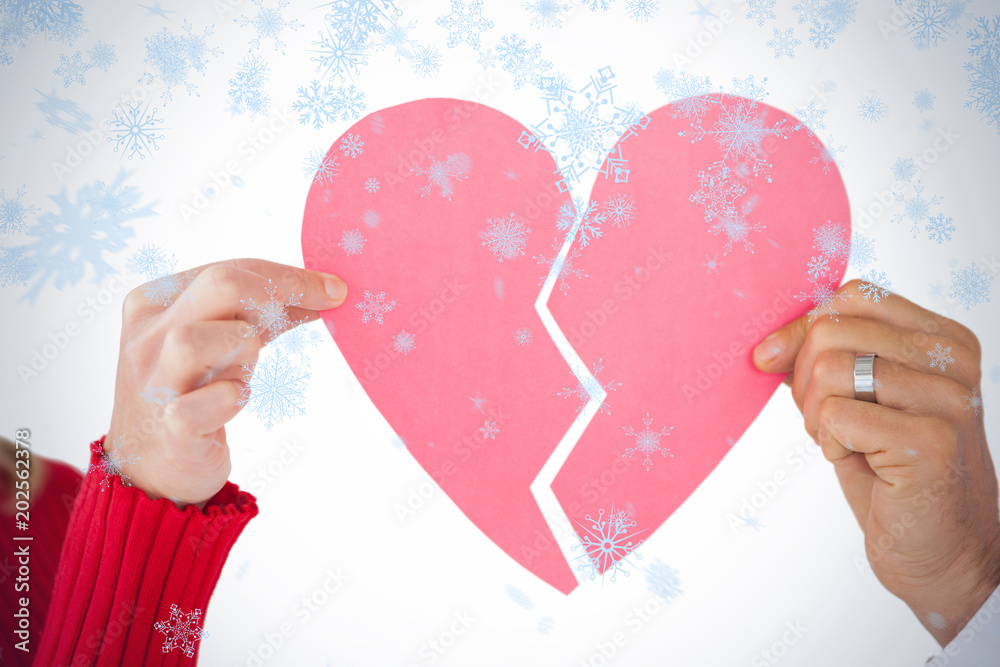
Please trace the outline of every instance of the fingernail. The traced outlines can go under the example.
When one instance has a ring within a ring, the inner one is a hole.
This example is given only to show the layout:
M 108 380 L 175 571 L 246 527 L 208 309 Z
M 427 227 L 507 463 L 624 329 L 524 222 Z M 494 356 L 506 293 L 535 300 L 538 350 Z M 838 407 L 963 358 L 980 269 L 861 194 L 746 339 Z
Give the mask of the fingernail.
M 758 364 L 767 363 L 778 357 L 782 350 L 782 345 L 780 337 L 774 332 L 768 336 L 755 348 L 754 355 L 755 360 Z
M 324 281 L 326 291 L 328 295 L 333 301 L 340 302 L 346 298 L 347 292 L 347 287 L 345 283 L 338 278 L 329 275 Z

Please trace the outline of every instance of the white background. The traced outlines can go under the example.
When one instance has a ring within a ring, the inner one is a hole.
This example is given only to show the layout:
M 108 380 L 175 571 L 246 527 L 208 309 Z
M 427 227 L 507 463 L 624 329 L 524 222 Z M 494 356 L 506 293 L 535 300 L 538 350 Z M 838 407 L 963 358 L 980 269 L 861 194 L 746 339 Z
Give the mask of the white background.
M 656 602 L 640 572 L 613 584 L 587 581 L 566 597 L 525 571 L 484 538 L 439 490 L 403 525 L 393 508 L 429 478 L 404 449 L 393 446 L 393 433 L 354 379 L 321 325 L 319 346 L 312 348 L 307 413 L 268 430 L 250 414 L 232 422 L 233 481 L 257 494 L 261 510 L 234 547 L 207 612 L 200 659 L 204 665 L 242 665 L 287 620 L 295 631 L 264 665 L 424 665 L 426 643 L 448 632 L 457 613 L 475 620 L 434 665 L 601 665 L 594 648 L 622 632 L 626 640 L 607 665 L 747 665 L 795 622 L 808 630 L 779 662 L 784 665 L 921 665 L 938 647 L 905 605 L 885 591 L 862 562 L 862 536 L 828 464 L 813 446 L 784 385 L 718 468 L 640 551 L 646 564 L 659 558 L 679 571 L 685 594 L 667 605 Z M 729 89 L 732 77 L 767 77 L 768 103 L 793 112 L 825 81 L 835 81 L 822 138 L 844 146 L 842 173 L 856 219 L 892 182 L 890 165 L 932 146 L 938 127 L 960 136 L 921 176 L 927 195 L 942 195 L 941 211 L 955 219 L 955 238 L 940 247 L 890 219 L 903 208 L 897 203 L 866 229 L 897 293 L 970 326 L 982 341 L 986 424 L 995 457 L 1000 451 L 1000 426 L 989 410 L 1000 372 L 997 299 L 967 312 L 946 297 L 951 270 L 988 258 L 1000 248 L 996 214 L 996 166 L 1000 136 L 973 111 L 964 108 L 969 17 L 945 45 L 919 52 L 901 29 L 883 37 L 877 21 L 889 19 L 894 2 L 862 2 L 857 16 L 828 51 L 813 49 L 800 25 L 796 58 L 776 60 L 766 43 L 773 27 L 796 25 L 790 2 L 778 3 L 779 22 L 759 28 L 738 4 L 718 0 L 714 10 L 732 9 L 735 19 L 683 68 Z M 300 221 L 309 182 L 299 163 L 311 149 L 328 147 L 351 123 L 332 123 L 320 131 L 293 123 L 241 170 L 246 188 L 229 187 L 189 224 L 178 211 L 269 119 L 230 118 L 225 89 L 253 34 L 232 19 L 256 10 L 248 1 L 222 16 L 207 2 L 167 2 L 169 22 L 131 3 L 84 3 L 89 31 L 73 49 L 36 37 L 0 74 L 3 95 L 0 185 L 9 193 L 26 184 L 29 203 L 55 211 L 47 197 L 62 188 L 51 166 L 81 139 L 45 124 L 36 109 L 37 89 L 72 97 L 97 120 L 107 118 L 111 100 L 131 90 L 143 72 L 144 38 L 187 17 L 196 29 L 215 24 L 209 43 L 222 48 L 196 82 L 199 97 L 178 90 L 163 109 L 167 138 L 130 178 L 161 215 L 137 222 L 133 247 L 110 260 L 119 268 L 142 242 L 158 243 L 178 257 L 180 269 L 230 257 L 253 256 L 301 266 Z M 28 426 L 37 452 L 86 467 L 88 442 L 104 433 L 110 418 L 123 291 L 36 377 L 23 384 L 16 369 L 69 321 L 79 321 L 78 304 L 98 295 L 103 286 L 82 282 L 61 292 L 48 286 L 34 306 L 20 299 L 23 288 L 0 290 L 3 313 L 0 420 L 4 433 Z M 651 110 L 668 102 L 652 77 L 703 30 L 689 2 L 662 2 L 659 17 L 640 27 L 619 7 L 597 15 L 577 8 L 559 29 L 536 30 L 520 4 L 491 0 L 483 11 L 496 25 L 482 36 L 485 47 L 514 31 L 543 46 L 543 55 L 581 87 L 596 69 L 610 64 L 616 75 L 616 98 Z M 370 111 L 425 96 L 470 98 L 484 73 L 466 44 L 449 50 L 435 18 L 448 12 L 445 0 L 400 2 L 406 20 L 418 21 L 411 36 L 439 47 L 446 59 L 438 77 L 420 80 L 388 51 L 376 55 L 358 78 Z M 284 11 L 307 26 L 286 34 L 287 56 L 267 52 L 273 72 L 269 91 L 274 109 L 287 108 L 314 73 L 308 52 L 324 11 L 298 1 Z M 98 38 L 116 45 L 119 61 L 107 74 L 91 70 L 86 87 L 64 88 L 52 71 L 60 53 L 89 48 Z M 531 85 L 515 91 L 510 75 L 495 69 L 496 90 L 482 101 L 530 125 L 545 118 L 545 104 Z M 764 528 L 733 530 L 725 519 L 779 470 L 790 478 L 757 514 Z M 136 167 L 104 145 L 64 179 L 70 191 L 96 179 L 112 180 L 120 166 Z M 350 580 L 313 615 L 295 615 L 294 604 L 322 585 L 328 569 L 339 569 Z M 263 490 L 250 479 L 293 439 L 306 449 Z M 859 99 L 876 90 L 890 107 L 883 121 L 867 125 L 856 113 Z M 914 91 L 925 88 L 937 95 L 934 111 L 922 115 L 911 104 Z M 514 586 L 530 597 L 534 610 L 515 605 L 503 587 Z M 1000 3 L 985 1 L 967 7 L 974 16 L 1000 13 Z M 656 611 L 639 624 L 630 613 L 645 604 Z M 544 616 L 552 617 L 551 632 L 536 629 Z M 799 469 L 787 457 L 811 456 Z

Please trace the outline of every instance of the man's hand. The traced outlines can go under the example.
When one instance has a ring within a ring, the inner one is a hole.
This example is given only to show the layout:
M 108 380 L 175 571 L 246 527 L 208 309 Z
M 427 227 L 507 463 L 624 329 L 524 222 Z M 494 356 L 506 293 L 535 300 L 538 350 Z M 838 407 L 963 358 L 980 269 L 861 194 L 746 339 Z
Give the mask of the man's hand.
M 755 349 L 755 362 L 763 371 L 791 374 L 786 378 L 809 433 L 834 465 L 844 493 L 864 533 L 866 551 L 873 571 L 884 586 L 908 605 L 942 646 L 951 641 L 1000 583 L 1000 516 L 997 479 L 986 440 L 980 395 L 981 351 L 977 336 L 959 323 L 932 313 L 894 294 L 875 303 L 861 298 L 858 281 L 851 281 L 837 291 L 853 295 L 839 303 L 839 322 L 820 315 L 811 323 L 803 316 L 771 334 Z M 853 372 L 856 354 L 875 353 L 874 373 L 877 404 L 855 400 Z
M 348 289 L 337 277 L 256 259 L 241 259 L 206 265 L 179 275 L 182 290 L 168 307 L 148 303 L 141 286 L 125 297 L 113 416 L 103 449 L 109 453 L 118 443 L 121 457 L 135 456 L 122 472 L 137 486 L 153 498 L 165 497 L 179 504 L 194 504 L 200 507 L 223 487 L 232 469 L 224 425 L 239 412 L 248 388 L 244 380 L 243 364 L 254 365 L 262 346 L 291 326 L 316 319 L 321 311 L 342 305 Z M 169 401 L 150 401 L 150 393 L 170 396 Z M 251 298 L 258 308 L 248 308 Z

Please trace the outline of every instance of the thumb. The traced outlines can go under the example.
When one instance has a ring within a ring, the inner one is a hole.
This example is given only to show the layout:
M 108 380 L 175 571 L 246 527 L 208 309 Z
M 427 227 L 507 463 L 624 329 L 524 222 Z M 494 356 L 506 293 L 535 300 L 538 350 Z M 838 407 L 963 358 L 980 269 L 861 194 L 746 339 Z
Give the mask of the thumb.
M 788 373 L 794 369 L 796 358 L 804 342 L 810 326 L 809 316 L 807 314 L 795 319 L 774 331 L 766 337 L 755 347 L 753 355 L 754 363 L 760 370 L 771 373 Z

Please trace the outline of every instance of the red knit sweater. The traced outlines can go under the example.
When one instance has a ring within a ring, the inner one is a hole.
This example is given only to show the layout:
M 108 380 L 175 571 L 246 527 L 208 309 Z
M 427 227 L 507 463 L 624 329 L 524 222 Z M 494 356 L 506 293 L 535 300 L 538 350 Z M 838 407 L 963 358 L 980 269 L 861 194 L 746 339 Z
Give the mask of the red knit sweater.
M 118 476 L 99 473 L 104 438 L 92 444 L 91 467 L 76 498 L 62 548 L 47 619 L 41 638 L 32 640 L 36 666 L 129 665 L 149 666 L 195 664 L 204 614 L 228 553 L 248 521 L 257 514 L 256 498 L 229 482 L 200 510 L 191 504 L 182 510 L 166 499 L 153 500 L 136 487 L 124 486 Z M 189 627 L 190 633 L 177 628 Z

